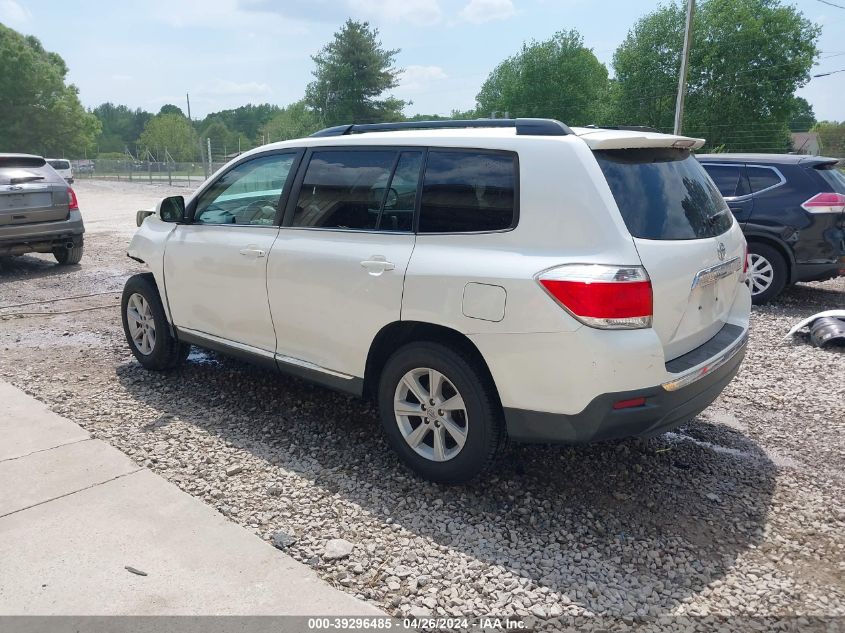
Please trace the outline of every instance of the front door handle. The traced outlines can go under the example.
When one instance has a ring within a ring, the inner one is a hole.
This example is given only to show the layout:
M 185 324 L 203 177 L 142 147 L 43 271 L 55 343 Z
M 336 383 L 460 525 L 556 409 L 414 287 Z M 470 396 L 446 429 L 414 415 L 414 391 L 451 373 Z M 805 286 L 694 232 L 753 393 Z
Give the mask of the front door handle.
M 251 245 L 245 248 L 240 249 L 239 253 L 244 256 L 255 258 L 260 258 L 265 257 L 266 253 L 264 250 L 256 248 L 256 247 Z
M 373 255 L 368 259 L 360 262 L 361 266 L 366 269 L 369 274 L 375 276 L 381 275 L 383 272 L 396 269 L 394 263 L 387 261 L 385 257 L 381 255 Z

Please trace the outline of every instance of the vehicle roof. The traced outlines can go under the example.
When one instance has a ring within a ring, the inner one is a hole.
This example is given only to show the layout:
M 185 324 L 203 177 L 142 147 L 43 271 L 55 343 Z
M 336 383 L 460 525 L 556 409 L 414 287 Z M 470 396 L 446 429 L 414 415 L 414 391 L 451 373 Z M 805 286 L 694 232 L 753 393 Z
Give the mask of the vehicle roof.
M 751 153 L 719 153 L 717 154 L 697 154 L 696 157 L 700 160 L 706 160 L 710 162 L 747 162 L 781 164 L 789 164 L 793 165 L 805 163 L 833 163 L 838 162 L 838 159 L 829 157 L 795 154 Z
M 43 159 L 43 157 L 39 155 L 35 155 L 22 153 L 4 153 L 0 152 L 0 158 L 36 158 Z
M 398 130 L 345 134 L 333 136 L 308 137 L 269 144 L 251 151 L 293 147 L 329 145 L 388 145 L 439 143 L 447 139 L 454 145 L 476 142 L 482 139 L 490 140 L 503 139 L 525 141 L 572 139 L 572 135 L 552 136 L 540 135 L 518 135 L 515 127 L 471 127 L 473 128 L 421 129 Z M 575 136 L 581 139 L 592 149 L 615 149 L 649 147 L 670 147 L 678 141 L 685 142 L 690 149 L 701 147 L 705 143 L 703 139 L 663 134 L 655 132 L 576 127 L 571 128 Z

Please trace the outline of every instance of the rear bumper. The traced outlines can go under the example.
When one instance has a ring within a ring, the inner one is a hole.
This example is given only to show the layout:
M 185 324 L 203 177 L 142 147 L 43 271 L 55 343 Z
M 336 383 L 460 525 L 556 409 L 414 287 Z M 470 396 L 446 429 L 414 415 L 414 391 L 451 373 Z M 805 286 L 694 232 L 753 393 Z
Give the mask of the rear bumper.
M 16 225 L 5 225 L 0 228 L 0 255 L 9 254 L 22 254 L 28 252 L 49 252 L 54 244 L 58 245 L 67 242 L 72 242 L 76 244 L 81 240 L 84 233 L 84 225 L 80 211 L 71 211 L 67 220 Z
M 514 441 L 575 444 L 636 436 L 651 437 L 670 430 L 687 422 L 711 404 L 738 372 L 747 348 L 747 333 L 744 333 L 715 357 L 680 374 L 669 374 L 673 380 L 649 388 L 603 394 L 594 398 L 582 412 L 575 414 L 548 413 L 506 407 L 504 411 L 508 434 Z M 614 402 L 645 397 L 645 405 L 624 409 L 613 409 Z

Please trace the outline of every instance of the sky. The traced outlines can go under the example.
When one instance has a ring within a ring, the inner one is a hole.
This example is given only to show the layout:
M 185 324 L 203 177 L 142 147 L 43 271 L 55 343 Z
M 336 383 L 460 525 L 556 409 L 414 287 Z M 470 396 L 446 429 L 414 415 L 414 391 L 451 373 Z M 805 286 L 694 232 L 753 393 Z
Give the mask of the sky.
M 0 23 L 39 38 L 47 49 L 59 53 L 69 66 L 69 80 L 78 86 L 82 103 L 88 108 L 109 101 L 156 112 L 164 103 L 173 103 L 185 110 L 185 93 L 190 93 L 192 118 L 202 118 L 208 113 L 253 102 L 284 105 L 301 99 L 314 67 L 311 59 L 348 17 L 367 20 L 378 29 L 385 48 L 400 49 L 396 65 L 404 70 L 394 96 L 414 102 L 404 112 L 448 115 L 452 109 L 471 109 L 481 84 L 500 61 L 518 51 L 524 41 L 547 39 L 559 30 L 577 28 L 600 61 L 610 66 L 613 52 L 638 18 L 660 5 L 656 0 L 353 0 L 150 0 L 134 1 L 0 0 Z M 792 4 L 823 28 L 819 44 L 822 54 L 813 74 L 845 69 L 845 0 L 793 0 Z M 813 105 L 818 120 L 845 120 L 845 76 L 844 72 L 814 79 L 798 93 Z

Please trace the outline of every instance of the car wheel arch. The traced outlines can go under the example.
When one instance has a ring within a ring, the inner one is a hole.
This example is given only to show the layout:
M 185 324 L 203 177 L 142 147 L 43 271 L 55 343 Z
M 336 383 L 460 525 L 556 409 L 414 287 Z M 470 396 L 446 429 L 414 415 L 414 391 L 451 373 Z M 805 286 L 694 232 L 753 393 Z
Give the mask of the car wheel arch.
M 386 362 L 393 352 L 408 343 L 425 341 L 439 343 L 464 350 L 477 365 L 480 370 L 490 382 L 498 399 L 498 390 L 491 372 L 482 354 L 476 346 L 464 333 L 449 327 L 433 323 L 417 321 L 395 321 L 384 326 L 376 335 L 371 343 L 366 362 L 363 393 L 365 398 L 376 399 L 381 372 Z

